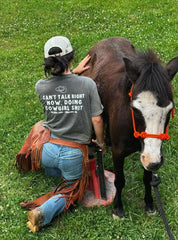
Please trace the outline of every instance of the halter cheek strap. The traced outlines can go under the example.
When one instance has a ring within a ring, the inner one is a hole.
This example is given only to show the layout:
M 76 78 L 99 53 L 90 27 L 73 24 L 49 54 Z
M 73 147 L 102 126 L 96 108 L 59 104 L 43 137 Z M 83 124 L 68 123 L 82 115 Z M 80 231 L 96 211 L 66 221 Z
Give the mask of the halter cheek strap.
M 157 138 L 163 140 L 169 140 L 170 137 L 168 133 L 168 126 L 167 124 L 166 131 L 165 133 L 155 134 L 150 134 L 146 132 L 139 132 L 136 130 L 136 126 L 135 122 L 134 113 L 133 109 L 131 107 L 132 120 L 134 132 L 134 137 L 137 138 L 141 137 L 142 138 Z M 130 100 L 132 101 L 133 85 L 132 85 L 131 89 L 128 95 L 130 96 Z M 172 118 L 174 118 L 175 110 L 173 107 L 172 114 Z

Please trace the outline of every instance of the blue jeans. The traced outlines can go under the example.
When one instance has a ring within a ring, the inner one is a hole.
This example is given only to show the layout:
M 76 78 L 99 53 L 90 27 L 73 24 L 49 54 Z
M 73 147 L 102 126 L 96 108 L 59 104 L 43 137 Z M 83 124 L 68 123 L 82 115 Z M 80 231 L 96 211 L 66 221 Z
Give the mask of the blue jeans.
M 82 163 L 83 155 L 82 151 L 78 148 L 73 148 L 65 146 L 55 144 L 51 143 L 48 142 L 43 145 L 42 156 L 41 164 L 45 167 L 45 172 L 50 175 L 55 177 L 59 177 L 59 178 L 63 176 L 66 180 L 71 180 L 80 178 L 82 174 Z M 59 198 L 56 198 L 62 195 L 60 194 L 59 194 L 52 197 L 39 207 L 43 214 L 43 226 L 50 223 L 54 217 L 58 215 L 64 210 L 65 206 L 65 201 L 63 197 Z

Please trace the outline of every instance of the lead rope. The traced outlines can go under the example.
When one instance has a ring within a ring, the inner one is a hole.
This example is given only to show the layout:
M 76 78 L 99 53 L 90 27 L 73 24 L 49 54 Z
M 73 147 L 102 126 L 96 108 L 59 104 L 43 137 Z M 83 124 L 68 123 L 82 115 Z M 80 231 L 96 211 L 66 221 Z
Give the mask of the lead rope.
M 160 196 L 158 189 L 158 185 L 161 183 L 161 179 L 160 176 L 159 178 L 157 174 L 153 173 L 152 174 L 152 180 L 150 184 L 151 184 L 151 185 L 154 189 L 155 194 L 158 205 L 160 212 L 162 218 L 167 232 L 170 239 L 170 240 L 174 240 L 174 238 L 172 234 L 166 218 L 164 210 L 162 204 Z

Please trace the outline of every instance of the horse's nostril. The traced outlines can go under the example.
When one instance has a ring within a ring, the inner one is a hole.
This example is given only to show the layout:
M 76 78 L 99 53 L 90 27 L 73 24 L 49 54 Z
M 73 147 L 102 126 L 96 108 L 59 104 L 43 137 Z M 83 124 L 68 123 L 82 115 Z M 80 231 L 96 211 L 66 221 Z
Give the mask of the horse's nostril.
M 148 165 L 147 169 L 150 171 L 154 171 L 158 170 L 161 166 L 162 165 L 162 161 L 158 162 L 160 163 L 152 163 Z
M 163 164 L 164 160 L 164 158 L 162 154 L 161 156 L 161 164 Z
M 142 163 L 145 164 L 145 158 L 146 158 L 144 154 L 142 154 L 141 159 Z

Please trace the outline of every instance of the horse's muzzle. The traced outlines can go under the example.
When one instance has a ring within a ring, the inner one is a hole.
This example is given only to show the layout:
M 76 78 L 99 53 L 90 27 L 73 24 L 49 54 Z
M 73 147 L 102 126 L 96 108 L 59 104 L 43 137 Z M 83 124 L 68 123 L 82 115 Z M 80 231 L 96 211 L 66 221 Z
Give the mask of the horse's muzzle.
M 162 165 L 164 161 L 163 156 L 161 156 L 161 158 L 160 162 L 152 163 L 151 163 L 147 166 L 147 170 L 150 171 L 155 171 L 159 169 Z

